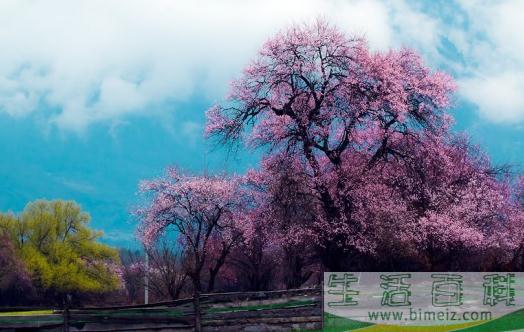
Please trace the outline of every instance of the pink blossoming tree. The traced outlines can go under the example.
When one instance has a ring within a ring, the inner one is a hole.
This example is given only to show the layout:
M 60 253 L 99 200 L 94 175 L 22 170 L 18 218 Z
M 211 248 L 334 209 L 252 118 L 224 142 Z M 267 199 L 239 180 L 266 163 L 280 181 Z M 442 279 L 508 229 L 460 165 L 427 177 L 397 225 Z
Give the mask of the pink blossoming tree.
M 199 296 L 203 289 L 202 282 L 203 268 L 208 266 L 211 273 L 209 284 L 212 285 L 229 252 L 241 239 L 242 234 L 237 224 L 241 219 L 242 203 L 238 179 L 218 176 L 190 176 L 182 174 L 174 169 L 169 169 L 167 177 L 157 180 L 142 182 L 141 187 L 142 191 L 152 193 L 152 200 L 149 206 L 138 213 L 142 216 L 139 234 L 146 247 L 151 247 L 164 235 L 168 232 L 177 239 L 179 245 L 184 251 L 185 261 L 185 271 L 191 280 L 195 301 L 195 325 L 197 330 L 201 330 Z
M 421 250 L 431 270 L 435 256 L 448 256 L 463 249 L 496 248 L 513 248 L 514 239 L 505 236 L 512 225 L 518 221 L 513 202 L 513 184 L 494 173 L 489 163 L 480 153 L 472 152 L 470 144 L 455 137 L 449 130 L 452 118 L 444 111 L 450 104 L 455 85 L 450 77 L 440 72 L 432 72 L 413 51 L 407 49 L 385 52 L 371 52 L 362 39 L 348 37 L 325 22 L 319 21 L 312 25 L 294 26 L 266 42 L 258 56 L 233 84 L 228 103 L 210 108 L 206 134 L 226 143 L 244 140 L 252 147 L 267 145 L 270 149 L 261 169 L 250 174 L 266 192 L 266 203 L 260 205 L 260 216 L 270 224 L 279 226 L 279 232 L 271 232 L 284 243 L 312 243 L 324 267 L 333 270 L 348 268 L 341 258 L 375 254 L 381 250 L 406 251 L 415 244 L 414 252 Z

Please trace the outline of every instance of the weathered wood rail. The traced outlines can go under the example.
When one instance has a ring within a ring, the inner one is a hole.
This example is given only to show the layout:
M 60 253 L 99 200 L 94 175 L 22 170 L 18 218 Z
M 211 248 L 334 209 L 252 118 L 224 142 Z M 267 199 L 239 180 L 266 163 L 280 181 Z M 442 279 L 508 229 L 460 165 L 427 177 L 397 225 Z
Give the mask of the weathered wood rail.
M 203 329 L 206 331 L 294 331 L 319 330 L 321 326 L 321 293 L 319 287 L 294 290 L 257 292 L 219 293 L 201 295 Z M 26 331 L 30 330 L 53 331 L 122 331 L 193 331 L 193 309 L 192 298 L 173 301 L 144 305 L 112 307 L 74 308 L 67 311 L 55 310 L 54 314 L 48 315 L 16 316 L 0 316 L 0 331 Z M 64 323 L 67 314 L 67 328 Z

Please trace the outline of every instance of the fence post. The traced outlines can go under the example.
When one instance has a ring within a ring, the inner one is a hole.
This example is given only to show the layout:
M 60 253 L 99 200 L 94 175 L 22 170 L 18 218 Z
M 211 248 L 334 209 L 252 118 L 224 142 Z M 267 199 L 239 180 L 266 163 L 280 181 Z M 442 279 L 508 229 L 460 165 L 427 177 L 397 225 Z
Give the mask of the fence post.
M 144 249 L 145 253 L 145 265 L 144 284 L 144 304 L 149 304 L 149 255 L 148 248 L 146 248 Z
M 64 305 L 63 315 L 64 327 L 64 332 L 69 332 L 69 310 L 71 299 L 71 295 L 69 294 L 67 294 L 65 298 Z
M 321 330 L 323 331 L 325 326 L 324 323 L 324 283 L 324 273 L 322 273 L 321 281 L 320 285 L 321 289 L 320 307 L 321 311 Z

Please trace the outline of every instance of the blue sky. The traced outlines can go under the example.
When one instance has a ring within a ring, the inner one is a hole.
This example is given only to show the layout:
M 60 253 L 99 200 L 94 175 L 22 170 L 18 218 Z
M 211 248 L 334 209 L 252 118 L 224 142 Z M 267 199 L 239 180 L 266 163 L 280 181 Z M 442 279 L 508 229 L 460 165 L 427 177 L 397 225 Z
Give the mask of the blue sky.
M 372 49 L 379 51 L 406 46 L 418 49 L 432 68 L 449 71 L 460 85 L 452 112 L 456 119 L 456 130 L 465 131 L 490 154 L 495 163 L 509 163 L 521 171 L 524 158 L 524 40 L 517 32 L 524 31 L 524 24 L 520 16 L 524 9 L 523 1 L 344 1 L 340 0 L 198 1 L 137 0 L 105 1 L 5 0 L 0 4 L 0 153 L 5 158 L 0 164 L 0 210 L 21 210 L 28 201 L 40 198 L 76 199 L 92 216 L 92 226 L 105 231 L 104 240 L 115 245 L 132 246 L 135 226 L 129 213 L 140 200 L 137 191 L 138 180 L 160 176 L 167 165 L 175 165 L 194 172 L 215 171 L 243 172 L 247 167 L 256 167 L 257 153 L 246 151 L 234 156 L 212 148 L 202 137 L 205 110 L 227 93 L 229 83 L 253 57 L 261 43 L 277 31 L 293 23 L 324 17 L 351 34 L 365 35 Z

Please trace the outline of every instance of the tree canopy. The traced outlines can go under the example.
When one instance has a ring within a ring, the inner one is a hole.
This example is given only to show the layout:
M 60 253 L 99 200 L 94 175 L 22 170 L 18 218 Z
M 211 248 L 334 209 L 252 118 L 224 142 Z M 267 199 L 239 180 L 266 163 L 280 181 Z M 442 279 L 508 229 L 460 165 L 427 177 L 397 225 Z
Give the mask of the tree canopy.
M 100 292 L 114 290 L 120 286 L 117 266 L 119 262 L 118 251 L 98 241 L 102 233 L 89 228 L 90 215 L 82 211 L 79 205 L 73 201 L 54 200 L 54 201 L 39 200 L 28 204 L 22 212 L 18 214 L 8 213 L 0 214 L 0 230 L 10 238 L 16 252 L 24 263 L 30 274 L 36 287 L 45 291 L 51 291 L 61 294 L 72 292 Z
M 514 179 L 493 167 L 487 157 L 464 137 L 451 132 L 452 119 L 447 110 L 451 103 L 455 85 L 450 75 L 428 68 L 417 53 L 409 49 L 371 52 L 363 39 L 348 36 L 327 22 L 319 21 L 313 24 L 297 25 L 279 33 L 264 44 L 258 55 L 233 84 L 227 101 L 211 108 L 207 113 L 206 133 L 222 143 L 245 141 L 252 146 L 269 146 L 261 167 L 249 175 L 254 188 L 267 194 L 257 201 L 262 209 L 256 218 L 265 220 L 271 235 L 284 243 L 312 243 L 325 268 L 336 270 L 347 269 L 349 265 L 344 263 L 349 257 L 387 255 L 405 256 L 412 250 L 425 264 L 425 268 L 434 269 L 436 260 L 451 263 L 454 257 L 466 256 L 465 252 L 513 251 L 520 244 L 523 219 L 522 208 L 515 199 L 517 190 Z

